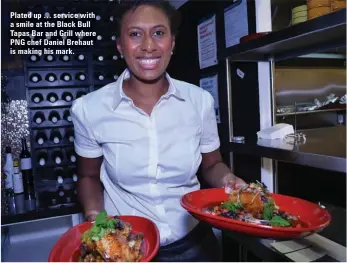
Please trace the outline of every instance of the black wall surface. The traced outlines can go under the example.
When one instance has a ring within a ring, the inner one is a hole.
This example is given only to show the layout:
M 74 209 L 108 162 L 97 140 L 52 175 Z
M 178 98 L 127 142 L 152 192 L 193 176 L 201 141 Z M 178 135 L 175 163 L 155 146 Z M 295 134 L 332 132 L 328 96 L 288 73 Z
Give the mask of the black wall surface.
M 179 8 L 183 18 L 179 34 L 177 37 L 175 51 L 169 66 L 168 71 L 171 76 L 194 84 L 199 85 L 200 78 L 218 73 L 219 95 L 219 103 L 221 118 L 221 122 L 218 126 L 221 143 L 221 147 L 223 158 L 228 165 L 231 157 L 228 151 L 223 151 L 223 146 L 229 142 L 229 116 L 225 60 L 218 61 L 218 65 L 200 70 L 199 65 L 198 50 L 197 27 L 202 21 L 216 14 L 217 47 L 219 52 L 225 48 L 224 17 L 224 9 L 233 3 L 230 1 L 189 1 Z M 233 124 L 234 136 L 245 136 L 254 135 L 259 129 L 259 105 L 257 63 L 232 63 L 231 67 Z M 248 181 L 260 180 L 260 158 L 242 155 L 234 154 L 234 173 L 238 176 Z M 248 21 L 250 34 L 255 32 L 255 9 L 253 1 L 248 1 Z M 236 74 L 237 67 L 247 74 L 242 81 Z

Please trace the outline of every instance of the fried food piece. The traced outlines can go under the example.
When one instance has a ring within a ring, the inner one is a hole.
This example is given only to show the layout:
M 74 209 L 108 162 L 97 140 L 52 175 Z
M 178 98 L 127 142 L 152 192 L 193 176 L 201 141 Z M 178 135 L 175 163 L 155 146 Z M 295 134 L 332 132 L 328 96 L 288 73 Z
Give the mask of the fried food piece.
M 132 232 L 132 228 L 131 224 L 130 224 L 126 222 L 122 222 L 122 223 L 121 227 L 116 229 L 116 235 L 119 236 L 117 235 L 124 237 L 126 239 L 128 239 L 130 236 Z
M 143 233 L 136 235 L 132 233 L 132 226 L 131 224 L 115 218 L 108 219 L 105 210 L 97 215 L 96 220 L 91 228 L 86 231 L 82 234 L 80 252 L 81 253 L 80 260 L 86 262 L 95 262 L 99 261 L 114 262 L 134 262 L 139 261 L 142 257 L 141 247 L 143 240 Z
M 231 192 L 228 197 L 228 202 L 241 204 L 245 211 L 246 212 L 252 214 L 252 216 L 256 218 L 260 218 L 264 210 L 264 206 L 267 200 L 273 199 L 272 198 L 271 194 L 262 187 L 255 184 L 251 184 L 246 186 L 239 189 L 236 189 Z
M 83 262 L 105 262 L 105 261 L 100 255 L 91 253 L 89 254 L 87 254 L 83 259 L 83 257 L 78 261 Z
M 81 248 L 83 249 L 83 253 L 81 254 L 92 253 L 96 250 L 96 248 L 95 241 L 94 243 L 91 239 L 90 241 L 83 242 Z
M 100 241 L 96 241 L 96 249 L 100 254 L 106 261 L 119 262 L 136 262 L 140 260 L 142 255 L 140 250 L 143 237 L 142 235 L 136 235 L 133 239 L 129 239 L 123 235 L 112 234 L 105 235 Z

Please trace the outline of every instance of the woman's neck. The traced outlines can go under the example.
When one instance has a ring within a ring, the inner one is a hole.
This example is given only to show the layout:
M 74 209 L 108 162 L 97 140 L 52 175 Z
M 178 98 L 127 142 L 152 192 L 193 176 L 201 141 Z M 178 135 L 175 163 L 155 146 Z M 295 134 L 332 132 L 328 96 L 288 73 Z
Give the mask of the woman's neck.
M 139 101 L 158 101 L 160 97 L 166 93 L 168 89 L 169 85 L 169 84 L 168 80 L 164 77 L 166 76 L 164 75 L 158 79 L 152 82 L 144 82 L 135 77 L 136 76 L 131 75 L 129 79 L 123 82 L 123 90 L 127 96 L 128 96 L 134 100 Z

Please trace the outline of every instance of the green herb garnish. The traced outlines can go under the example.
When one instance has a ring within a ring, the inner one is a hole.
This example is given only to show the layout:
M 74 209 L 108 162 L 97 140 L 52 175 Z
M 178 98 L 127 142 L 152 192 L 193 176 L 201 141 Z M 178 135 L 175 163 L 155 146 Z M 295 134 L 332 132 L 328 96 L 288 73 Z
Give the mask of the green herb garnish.
M 114 231 L 116 225 L 117 225 L 118 221 L 114 218 L 107 220 L 107 214 L 105 210 L 101 211 L 96 217 L 96 220 L 93 225 L 90 229 L 83 233 L 82 238 L 83 242 L 91 242 L 92 240 L 97 241 L 99 240 L 107 234 L 113 231 Z
M 275 215 L 274 217 L 275 204 L 272 199 L 267 199 L 269 200 L 265 203 L 264 208 L 263 216 L 265 220 L 269 220 L 271 225 L 274 226 L 286 227 L 291 225 L 289 221 L 278 215 Z
M 289 221 L 279 216 L 274 216 L 270 221 L 271 225 L 274 226 L 286 227 L 291 225 Z
M 271 220 L 273 216 L 273 211 L 274 213 L 275 206 L 274 202 L 270 199 L 268 199 L 266 203 L 264 205 L 264 210 L 263 215 L 265 220 Z
M 242 207 L 240 203 L 236 203 L 226 202 L 227 203 L 223 203 L 222 206 L 224 208 L 228 210 L 229 211 L 237 213 L 240 208 Z

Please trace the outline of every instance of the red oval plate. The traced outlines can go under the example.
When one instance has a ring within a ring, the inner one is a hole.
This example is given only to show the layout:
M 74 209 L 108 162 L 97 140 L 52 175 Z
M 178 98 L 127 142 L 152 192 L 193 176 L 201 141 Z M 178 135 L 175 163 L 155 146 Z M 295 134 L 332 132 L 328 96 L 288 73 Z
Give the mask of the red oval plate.
M 82 234 L 92 226 L 92 222 L 84 222 L 70 229 L 60 237 L 60 238 L 54 246 L 50 253 L 48 261 L 51 262 L 78 262 L 78 257 L 80 256 L 80 252 L 81 238 Z M 155 256 L 159 250 L 160 238 L 158 229 L 154 223 L 150 220 L 146 218 L 135 216 L 118 216 L 119 219 L 132 225 L 132 229 L 134 234 L 142 232 L 144 236 L 142 247 L 143 254 L 144 254 L 140 261 L 145 262 L 151 261 Z
M 280 208 L 281 211 L 287 212 L 293 215 L 300 216 L 300 220 L 307 224 L 308 227 L 302 227 L 298 228 L 290 227 L 274 227 L 249 223 L 214 215 L 208 214 L 202 210 L 224 201 L 227 200 L 227 194 L 225 193 L 223 188 L 214 188 L 212 189 L 205 189 L 192 192 L 185 195 L 181 198 L 181 205 L 196 218 L 212 225 L 217 228 L 245 233 L 246 234 L 261 237 L 284 239 L 289 239 L 303 237 L 319 231 L 328 226 L 331 220 L 331 217 L 328 211 L 313 203 L 301 199 L 278 194 L 274 194 L 272 195 L 275 202 Z

